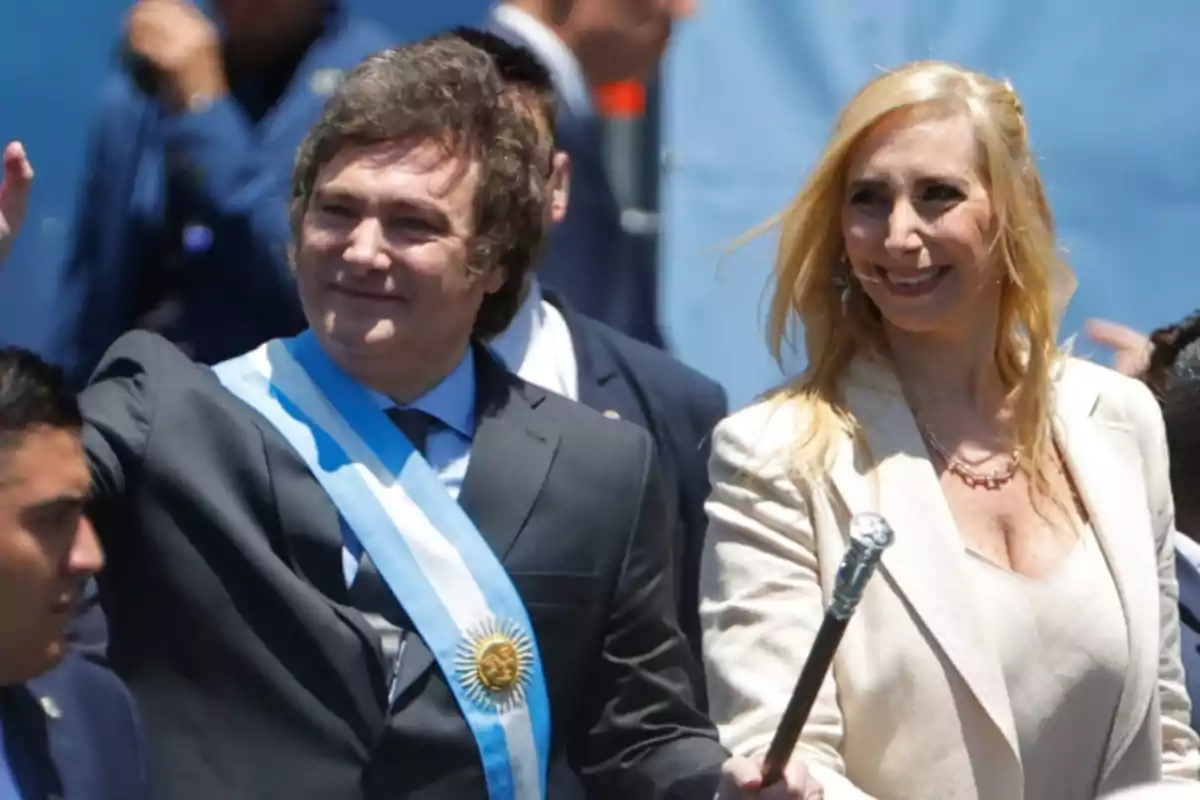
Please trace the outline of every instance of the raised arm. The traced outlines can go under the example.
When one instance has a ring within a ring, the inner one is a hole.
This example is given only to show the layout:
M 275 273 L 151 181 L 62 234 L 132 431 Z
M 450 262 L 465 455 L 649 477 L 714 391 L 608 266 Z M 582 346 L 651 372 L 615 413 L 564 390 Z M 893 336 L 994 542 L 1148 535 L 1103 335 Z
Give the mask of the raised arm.
M 30 193 L 34 177 L 34 171 L 21 142 L 9 142 L 3 153 L 3 177 L 0 181 L 0 265 L 4 262 L 10 251 L 14 240 L 25 218 Z

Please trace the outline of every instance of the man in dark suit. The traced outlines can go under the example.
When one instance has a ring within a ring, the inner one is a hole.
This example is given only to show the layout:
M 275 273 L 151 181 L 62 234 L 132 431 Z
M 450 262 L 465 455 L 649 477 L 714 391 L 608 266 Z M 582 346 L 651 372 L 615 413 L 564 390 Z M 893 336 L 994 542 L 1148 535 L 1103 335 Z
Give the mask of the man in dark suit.
M 87 579 L 104 564 L 92 526 L 83 514 L 90 481 L 80 437 L 83 424 L 78 405 L 61 372 L 25 350 L 4 349 L 0 351 L 0 798 L 19 800 L 64 797 L 85 800 L 141 800 L 148 797 L 138 726 L 130 695 L 114 675 L 69 653 L 64 630 Z
M 707 526 L 704 504 L 710 491 L 707 468 L 711 431 L 727 412 L 727 399 L 721 386 L 662 351 L 633 339 L 580 312 L 553 290 L 543 290 L 537 278 L 531 276 L 516 316 L 505 331 L 490 341 L 493 349 L 509 369 L 523 379 L 594 408 L 609 417 L 630 420 L 652 434 L 663 468 L 667 495 L 675 510 L 676 594 L 681 626 L 699 661 L 701 657 L 698 590 L 700 563 Z M 529 50 L 490 32 L 459 29 L 455 32 L 492 56 L 508 86 L 538 114 L 545 140 L 545 163 L 549 164 L 548 218 L 551 226 L 561 224 L 570 202 L 571 156 L 555 146 L 557 97 L 550 74 Z
M 558 99 L 557 122 L 558 147 L 569 153 L 573 163 L 570 211 L 551 233 L 539 273 L 543 280 L 583 313 L 637 339 L 659 347 L 663 345 L 657 311 L 657 274 L 632 258 L 631 245 L 621 223 L 621 213 L 607 174 L 601 123 L 590 99 L 595 88 L 616 81 L 644 78 L 652 72 L 665 51 L 673 19 L 690 12 L 692 0 L 504 0 L 493 7 L 488 24 L 492 31 L 532 51 L 551 73 Z
M 650 434 L 520 381 L 477 345 L 509 325 L 546 224 L 537 122 L 508 96 L 490 57 L 456 37 L 446 36 L 374 54 L 345 79 L 298 153 L 292 192 L 294 268 L 309 330 L 294 339 L 276 340 L 209 371 L 154 334 L 130 333 L 109 350 L 82 399 L 96 523 L 110 555 L 101 586 L 111 625 L 110 660 L 131 682 L 150 731 L 152 778 L 168 799 L 540 797 L 548 762 L 564 755 L 595 798 L 713 797 L 756 796 L 757 766 L 727 756 L 692 699 L 690 654 L 674 618 L 669 514 Z M 798 770 L 783 797 L 817 797 Z

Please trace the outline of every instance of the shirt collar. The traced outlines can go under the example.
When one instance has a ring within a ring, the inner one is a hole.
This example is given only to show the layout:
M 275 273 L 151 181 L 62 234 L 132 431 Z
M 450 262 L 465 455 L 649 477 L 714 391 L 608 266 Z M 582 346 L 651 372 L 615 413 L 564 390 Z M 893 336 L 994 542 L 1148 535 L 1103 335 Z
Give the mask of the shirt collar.
M 469 345 L 464 355 L 453 371 L 435 386 L 404 408 L 423 411 L 466 438 L 472 440 L 475 430 L 475 372 L 473 347 Z M 371 392 L 379 407 L 385 411 L 398 407 L 395 402 L 383 394 Z
M 594 112 L 590 90 L 577 57 L 555 32 L 536 17 L 522 9 L 502 1 L 491 10 L 492 20 L 521 37 L 550 70 L 560 97 L 576 116 L 592 116 Z
M 533 339 L 534 333 L 542 324 L 542 305 L 543 295 L 536 279 L 531 281 L 530 289 L 509 326 L 489 342 L 490 348 L 510 372 L 516 373 L 522 365 Z

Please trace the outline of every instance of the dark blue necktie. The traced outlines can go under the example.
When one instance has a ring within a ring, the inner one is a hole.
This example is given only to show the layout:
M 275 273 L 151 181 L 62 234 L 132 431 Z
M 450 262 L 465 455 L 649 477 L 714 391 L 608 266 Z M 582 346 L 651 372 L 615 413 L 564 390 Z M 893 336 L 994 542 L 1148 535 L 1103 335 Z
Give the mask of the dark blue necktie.
M 409 440 L 417 451 L 423 455 L 427 455 L 426 449 L 431 426 L 435 421 L 434 417 L 423 411 L 411 408 L 403 409 L 394 408 L 387 412 L 388 416 Z

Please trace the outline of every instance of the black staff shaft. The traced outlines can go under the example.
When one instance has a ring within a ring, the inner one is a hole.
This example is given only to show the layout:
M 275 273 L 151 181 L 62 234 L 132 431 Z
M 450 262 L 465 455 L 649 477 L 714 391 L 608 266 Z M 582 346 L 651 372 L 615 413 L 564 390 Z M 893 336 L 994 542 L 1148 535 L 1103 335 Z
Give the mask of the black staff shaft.
M 819 691 L 828 673 L 849 620 L 841 619 L 827 612 L 822 622 L 766 756 L 763 768 L 763 786 L 771 785 L 781 780 L 786 766 L 792 755 Z

